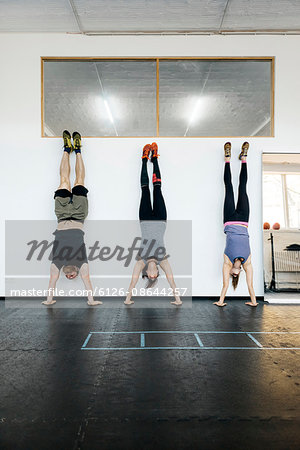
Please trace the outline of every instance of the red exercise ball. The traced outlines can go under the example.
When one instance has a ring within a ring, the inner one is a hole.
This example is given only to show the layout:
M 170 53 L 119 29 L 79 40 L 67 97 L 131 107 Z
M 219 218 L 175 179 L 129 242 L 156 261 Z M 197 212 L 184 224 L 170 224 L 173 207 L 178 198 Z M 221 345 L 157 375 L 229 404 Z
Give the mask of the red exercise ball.
M 276 222 L 277 223 L 274 223 L 272 228 L 275 230 L 279 230 L 280 228 L 280 224 Z
M 270 223 L 266 222 L 263 224 L 263 229 L 266 230 L 270 229 Z

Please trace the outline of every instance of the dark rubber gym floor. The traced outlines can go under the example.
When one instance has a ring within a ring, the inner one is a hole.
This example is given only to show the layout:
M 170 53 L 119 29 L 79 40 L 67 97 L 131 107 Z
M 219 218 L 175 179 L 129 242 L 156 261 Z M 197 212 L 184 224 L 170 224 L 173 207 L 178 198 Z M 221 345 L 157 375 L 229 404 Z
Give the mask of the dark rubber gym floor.
M 193 308 L 151 308 L 125 307 L 80 309 L 54 308 L 33 309 L 7 308 L 1 301 L 0 320 L 1 339 L 0 358 L 0 448 L 18 450 L 71 449 L 132 450 L 223 449 L 230 450 L 265 449 L 300 449 L 300 336 L 300 323 L 300 306 L 260 304 L 257 309 L 248 307 L 239 301 L 232 301 L 223 309 L 213 306 L 211 301 L 193 301 Z M 188 347 L 183 349 L 153 349 L 141 348 L 141 334 L 92 334 L 87 343 L 88 348 L 116 347 L 120 350 L 81 350 L 91 331 L 189 331 L 198 332 L 198 343 L 193 333 L 144 334 L 144 347 Z M 262 347 L 245 334 L 205 334 L 200 331 L 282 332 L 270 334 L 251 334 Z

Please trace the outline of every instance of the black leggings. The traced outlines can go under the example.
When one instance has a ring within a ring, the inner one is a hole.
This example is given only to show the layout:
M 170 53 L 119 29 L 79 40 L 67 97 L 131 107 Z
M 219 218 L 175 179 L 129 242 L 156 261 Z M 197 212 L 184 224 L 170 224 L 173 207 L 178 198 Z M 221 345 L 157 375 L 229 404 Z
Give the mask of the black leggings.
M 161 189 L 161 184 L 160 175 L 157 158 L 155 158 L 155 163 L 153 167 L 153 208 L 152 208 L 150 192 L 149 185 L 149 181 L 147 169 L 147 160 L 145 157 L 142 164 L 141 179 L 141 185 L 142 193 L 139 210 L 139 220 L 156 220 L 167 221 L 167 213 L 165 204 Z M 159 180 L 160 181 L 154 181 L 154 180 Z
M 224 212 L 224 223 L 231 221 L 235 221 L 248 222 L 249 218 L 249 201 L 248 196 L 246 191 L 247 179 L 247 163 L 242 163 L 241 168 L 239 182 L 238 200 L 236 208 L 235 207 L 234 194 L 231 179 L 231 174 L 230 163 L 225 163 L 224 174 L 225 191 Z

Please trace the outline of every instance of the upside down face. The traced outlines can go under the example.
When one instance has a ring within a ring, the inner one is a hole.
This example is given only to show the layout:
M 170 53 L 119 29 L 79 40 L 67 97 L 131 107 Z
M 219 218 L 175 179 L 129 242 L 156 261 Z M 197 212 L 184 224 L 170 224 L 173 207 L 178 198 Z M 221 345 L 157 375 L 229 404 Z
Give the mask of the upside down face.
M 74 266 L 66 266 L 63 268 L 63 272 L 65 273 L 66 278 L 70 280 L 74 279 L 78 276 L 79 272 L 79 271 L 78 267 Z
M 242 269 L 242 263 L 240 259 L 236 259 L 230 271 L 230 275 L 235 278 L 236 277 L 238 277 Z
M 241 268 L 237 268 L 233 267 L 232 268 L 230 272 L 230 275 L 235 278 L 236 277 L 240 274 L 241 270 Z
M 158 277 L 159 273 L 156 262 L 154 261 L 149 261 L 148 266 L 146 272 L 148 279 L 153 280 L 154 280 Z

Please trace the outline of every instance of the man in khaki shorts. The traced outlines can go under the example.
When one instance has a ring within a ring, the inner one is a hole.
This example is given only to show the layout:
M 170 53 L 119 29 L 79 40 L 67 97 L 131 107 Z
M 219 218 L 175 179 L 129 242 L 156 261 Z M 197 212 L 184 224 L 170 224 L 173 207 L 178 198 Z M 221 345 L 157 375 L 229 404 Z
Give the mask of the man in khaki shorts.
M 99 305 L 103 302 L 93 300 L 93 291 L 89 275 L 89 270 L 85 244 L 84 239 L 83 225 L 88 213 L 88 203 L 87 196 L 88 190 L 84 187 L 85 169 L 81 153 L 81 134 L 75 131 L 72 136 L 73 140 L 73 145 L 70 134 L 66 129 L 63 133 L 64 150 L 60 166 L 60 184 L 54 195 L 55 203 L 55 212 L 58 222 L 57 230 L 53 233 L 55 237 L 52 253 L 52 263 L 50 269 L 50 277 L 47 300 L 41 303 L 45 305 L 51 305 L 57 302 L 53 298 L 55 287 L 61 270 L 70 281 L 75 278 L 80 274 L 87 292 L 88 301 L 88 305 Z M 71 192 L 70 175 L 70 154 L 75 150 L 76 160 L 75 170 L 76 176 L 74 186 Z

